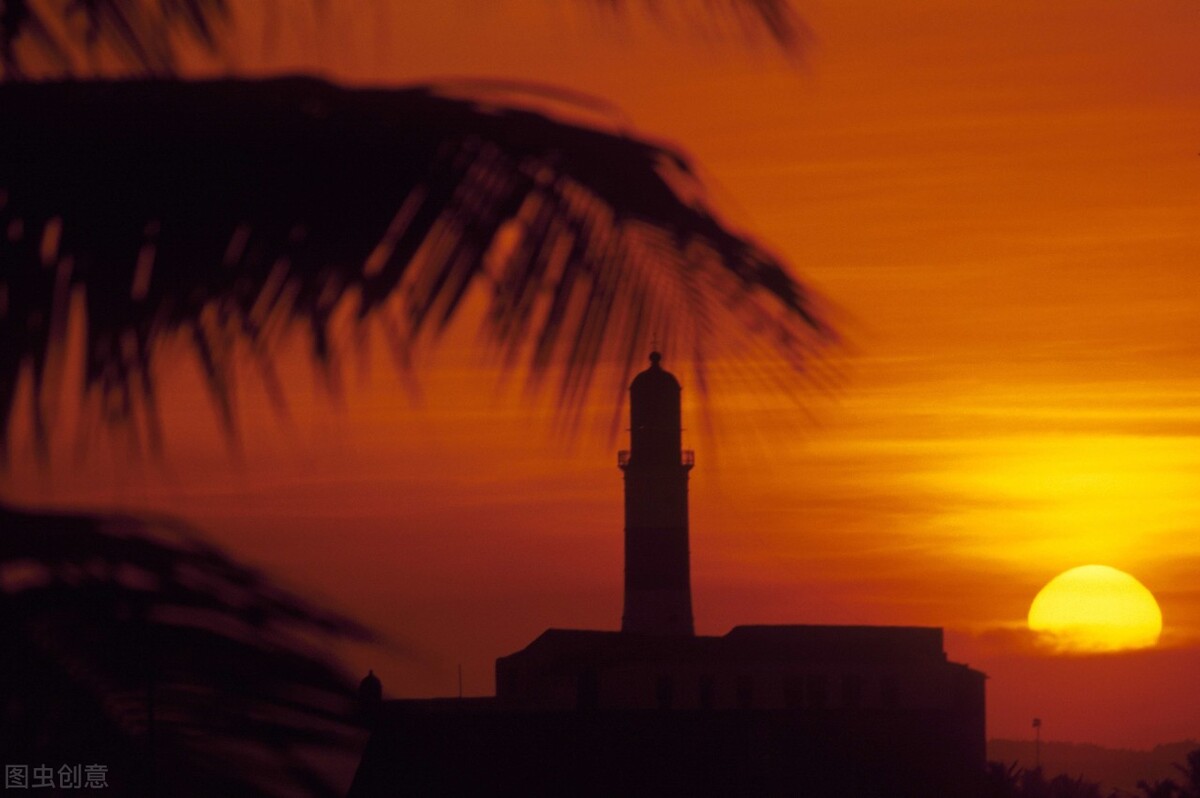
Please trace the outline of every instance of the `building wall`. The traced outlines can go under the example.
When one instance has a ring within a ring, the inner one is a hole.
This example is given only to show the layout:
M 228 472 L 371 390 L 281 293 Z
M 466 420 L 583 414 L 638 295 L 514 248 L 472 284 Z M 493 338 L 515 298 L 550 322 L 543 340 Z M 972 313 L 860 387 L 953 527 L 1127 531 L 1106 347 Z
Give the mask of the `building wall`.
M 768 710 L 670 711 L 537 711 L 471 707 L 429 710 L 419 702 L 404 702 L 372 736 L 349 798 L 446 795 L 597 796 L 802 796 L 817 798 L 979 798 L 984 761 L 955 713 L 933 710 L 864 711 L 860 713 Z
M 798 663 L 788 666 L 748 664 L 731 668 L 724 664 L 674 663 L 669 664 L 616 666 L 598 673 L 598 708 L 645 709 L 664 708 L 687 709 L 955 709 L 967 703 L 964 675 L 953 665 L 930 668 L 844 663 Z M 578 705 L 578 695 L 568 695 L 571 679 L 557 679 L 553 706 L 570 709 Z M 586 680 L 581 675 L 574 680 L 578 683 Z
M 497 661 L 497 706 L 520 717 L 558 715 L 584 727 L 618 725 L 620 718 L 642 718 L 644 743 L 674 751 L 682 739 L 711 753 L 723 773 L 733 773 L 742 795 L 880 795 L 975 796 L 985 764 L 985 675 L 945 659 L 939 630 L 861 627 L 744 627 L 723 638 L 652 639 L 602 633 L 550 631 L 524 650 Z M 642 783 L 661 785 L 655 764 L 638 761 L 637 768 L 650 769 Z M 918 788 L 877 791 L 894 777 Z M 696 767 L 684 749 L 677 750 L 674 767 Z M 848 773 L 855 774 L 848 785 L 841 779 Z M 609 766 L 623 767 L 615 757 Z

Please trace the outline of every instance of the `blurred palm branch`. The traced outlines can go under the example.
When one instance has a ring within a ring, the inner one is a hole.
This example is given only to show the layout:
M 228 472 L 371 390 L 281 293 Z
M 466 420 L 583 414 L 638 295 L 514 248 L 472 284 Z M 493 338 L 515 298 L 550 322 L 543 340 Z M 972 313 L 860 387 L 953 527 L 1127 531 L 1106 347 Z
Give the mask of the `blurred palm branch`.
M 0 5 L 0 79 L 107 74 L 114 70 L 131 77 L 165 77 L 175 75 L 179 68 L 181 43 L 189 43 L 218 58 L 224 56 L 226 34 L 237 21 L 237 9 L 246 5 L 235 0 L 1 0 Z M 704 25 L 731 23 L 752 41 L 764 35 L 786 53 L 797 54 L 808 38 L 808 30 L 786 0 L 585 0 L 581 2 L 621 15 L 638 5 L 665 24 L 676 25 L 685 20 Z M 310 0 L 305 4 L 319 15 L 328 11 L 328 0 Z M 297 13 L 305 9 L 297 6 L 268 8 L 276 17 Z
M 363 739 L 354 722 L 353 682 L 329 660 L 329 652 L 339 640 L 369 641 L 371 634 L 350 620 L 313 607 L 213 548 L 196 532 L 175 521 L 111 515 L 31 513 L 0 505 L 0 628 L 5 641 L 0 657 L 0 746 L 9 764 L 96 763 L 107 767 L 107 782 L 117 795 L 187 795 L 338 796 Z
M 553 381 L 562 411 L 581 407 L 600 365 L 619 364 L 622 384 L 653 342 L 690 359 L 700 375 L 706 359 L 725 352 L 782 380 L 808 369 L 832 336 L 813 299 L 773 254 L 719 220 L 689 159 L 673 147 L 631 136 L 617 125 L 573 123 L 494 91 L 470 98 L 446 86 L 351 90 L 308 79 L 177 81 L 179 38 L 219 54 L 234 4 L 213 0 L 0 0 L 0 395 L 0 453 L 8 455 L 19 393 L 28 390 L 33 438 L 45 455 L 72 334 L 81 330 L 83 404 L 101 420 L 159 446 L 159 378 L 166 341 L 188 340 L 226 430 L 237 434 L 232 374 L 240 357 L 251 356 L 280 403 L 285 393 L 273 372 L 281 341 L 298 328 L 306 332 L 313 361 L 334 380 L 339 316 L 383 330 L 402 369 L 418 344 L 446 329 L 475 291 L 487 295 L 483 331 L 510 367 L 525 366 L 534 384 Z M 314 609 L 207 545 L 194 531 L 169 520 L 19 511 L 0 502 L 0 622 L 7 633 L 0 700 L 8 762 L 105 761 L 118 792 L 165 795 L 333 795 L 338 785 L 316 762 L 353 750 L 349 679 L 324 658 L 339 640 L 368 640 L 369 633 L 343 618 Z M 785 0 L 696 0 L 697 7 L 795 50 L 804 33 Z M 127 81 L 74 80 L 114 64 Z M 590 0 L 620 12 L 628 0 Z M 642 5 L 665 15 L 666 4 L 641 0 Z
M 670 147 L 509 106 L 447 95 L 431 85 L 404 89 L 342 89 L 314 79 L 287 78 L 264 81 L 99 81 L 0 84 L 0 105 L 8 113 L 0 137 L 0 418 L 9 423 L 22 376 L 32 385 L 34 438 L 45 443 L 71 313 L 83 314 L 87 402 L 109 423 L 133 425 L 152 443 L 159 440 L 155 365 L 156 343 L 180 334 L 190 341 L 227 431 L 235 431 L 231 376 L 238 350 L 251 352 L 269 386 L 275 384 L 272 356 L 284 332 L 306 329 L 313 359 L 324 368 L 333 365 L 332 319 L 348 303 L 357 322 L 378 319 L 402 365 L 419 337 L 444 330 L 476 285 L 489 295 L 483 330 L 512 366 L 525 362 L 535 383 L 554 373 L 562 409 L 581 407 L 599 363 L 623 363 L 622 383 L 653 342 L 690 358 L 698 371 L 715 351 L 800 373 L 831 335 L 808 294 L 769 251 L 719 222 L 688 159 Z

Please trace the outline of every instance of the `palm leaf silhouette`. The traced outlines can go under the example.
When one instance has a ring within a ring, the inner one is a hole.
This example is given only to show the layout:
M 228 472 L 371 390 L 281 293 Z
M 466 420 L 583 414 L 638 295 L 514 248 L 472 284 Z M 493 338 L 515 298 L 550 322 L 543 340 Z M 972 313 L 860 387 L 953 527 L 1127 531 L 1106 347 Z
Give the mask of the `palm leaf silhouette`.
M 536 381 L 555 374 L 563 408 L 579 408 L 600 362 L 638 362 L 651 338 L 690 352 L 697 363 L 727 347 L 752 363 L 761 353 L 801 368 L 830 335 L 804 291 L 771 254 L 717 220 L 687 159 L 669 147 L 523 110 L 503 97 L 463 99 L 436 87 L 351 91 L 306 78 L 268 81 L 4 83 L 0 90 L 0 451 L 6 454 L 19 384 L 32 385 L 34 438 L 46 446 L 72 319 L 82 320 L 86 400 L 105 421 L 139 430 L 152 445 L 158 441 L 156 364 L 163 340 L 188 338 L 228 431 L 236 429 L 230 373 L 240 351 L 253 354 L 271 384 L 274 346 L 291 327 L 307 329 L 314 360 L 336 375 L 334 312 L 349 306 L 356 325 L 379 324 L 402 361 L 423 335 L 435 335 L 457 314 L 473 285 L 490 291 L 486 330 L 510 363 L 527 362 Z M 195 533 L 173 522 L 18 511 L 0 502 L 0 588 L 3 592 L 3 743 L 11 761 L 108 763 L 110 783 L 125 795 L 333 795 L 337 787 L 315 760 L 352 750 L 348 680 L 316 654 L 342 637 L 365 639 L 368 633 L 344 619 L 314 610 L 203 543 Z M 107 49 L 133 74 L 162 77 L 176 69 L 171 37 L 178 32 L 219 50 L 216 28 L 230 12 L 226 0 L 89 0 L 75 5 L 85 25 L 66 28 L 30 0 L 0 4 L 0 75 L 77 74 L 87 53 Z M 752 21 L 786 47 L 800 31 L 783 0 L 709 0 L 704 7 Z M 620 10 L 623 0 L 595 0 Z
M 731 351 L 752 362 L 762 351 L 798 369 L 829 336 L 804 290 L 769 252 L 723 226 L 706 204 L 694 171 L 684 156 L 665 146 L 561 121 L 534 112 L 442 95 L 433 86 L 398 90 L 347 90 L 309 78 L 264 81 L 72 83 L 0 85 L 0 103 L 9 114 L 0 141 L 0 419 L 9 419 L 20 376 L 27 370 L 35 387 L 34 422 L 39 441 L 45 438 L 44 394 L 55 386 L 73 297 L 86 318 L 86 385 L 93 404 L 113 423 L 138 421 L 151 441 L 158 440 L 154 362 L 157 341 L 178 333 L 190 338 L 226 427 L 234 428 L 229 376 L 237 346 L 246 345 L 270 375 L 272 349 L 287 328 L 306 328 L 316 362 L 331 363 L 331 319 L 344 300 L 352 303 L 355 320 L 378 319 L 401 356 L 421 334 L 438 332 L 454 317 L 472 285 L 483 284 L 491 294 L 485 329 L 513 364 L 527 360 L 536 381 L 557 366 L 563 407 L 579 407 L 601 362 L 625 363 L 624 382 L 652 338 L 692 355 L 700 365 L 711 352 Z
M 346 786 L 329 773 L 330 763 L 353 758 L 362 739 L 353 726 L 352 682 L 320 654 L 339 639 L 369 640 L 371 634 L 347 619 L 314 608 L 227 557 L 186 526 L 164 519 L 24 512 L 0 504 L 0 622 L 5 642 L 0 658 L 0 745 L 9 763 L 106 764 L 109 785 L 122 795 L 337 795 Z
M 177 39 L 186 39 L 219 56 L 223 50 L 222 30 L 235 23 L 238 3 L 227 0 L 83 0 L 57 5 L 37 0 L 6 0 L 0 7 L 0 78 L 22 78 L 31 74 L 63 76 L 90 72 L 86 65 L 103 54 L 113 59 L 131 76 L 172 76 L 178 68 Z M 763 32 L 786 51 L 795 51 L 806 37 L 806 30 L 786 0 L 694 0 L 690 7 L 674 6 L 688 18 L 723 17 L 733 19 L 750 36 Z M 621 12 L 634 3 L 629 0 L 588 0 L 593 4 Z M 668 6 L 654 0 L 637 0 L 659 18 L 667 17 Z M 324 0 L 310 0 L 317 12 L 324 11 Z

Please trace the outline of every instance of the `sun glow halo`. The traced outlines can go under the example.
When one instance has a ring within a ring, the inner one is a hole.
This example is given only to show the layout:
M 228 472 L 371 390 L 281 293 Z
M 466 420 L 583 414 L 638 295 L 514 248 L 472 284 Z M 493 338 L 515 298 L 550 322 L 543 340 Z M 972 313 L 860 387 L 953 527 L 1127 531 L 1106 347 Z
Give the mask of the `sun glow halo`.
M 1028 612 L 1028 628 L 1039 635 L 1040 642 L 1062 653 L 1098 653 L 1151 647 L 1157 643 L 1162 630 L 1162 613 L 1151 592 L 1131 575 L 1105 565 L 1084 565 L 1061 573 L 1044 586 L 1034 599 Z

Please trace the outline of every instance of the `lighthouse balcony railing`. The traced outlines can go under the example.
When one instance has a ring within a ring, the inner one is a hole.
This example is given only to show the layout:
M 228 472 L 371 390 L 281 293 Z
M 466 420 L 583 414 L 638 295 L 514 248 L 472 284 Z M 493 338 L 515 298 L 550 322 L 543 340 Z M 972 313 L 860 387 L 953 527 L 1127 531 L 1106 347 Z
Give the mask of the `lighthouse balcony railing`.
M 694 450 L 682 450 L 680 453 L 680 465 L 689 468 L 693 467 L 695 463 L 695 455 Z M 619 468 L 624 469 L 629 465 L 631 458 L 631 450 L 620 450 L 618 453 L 618 464 Z

